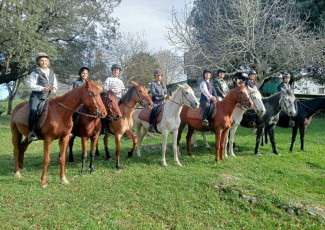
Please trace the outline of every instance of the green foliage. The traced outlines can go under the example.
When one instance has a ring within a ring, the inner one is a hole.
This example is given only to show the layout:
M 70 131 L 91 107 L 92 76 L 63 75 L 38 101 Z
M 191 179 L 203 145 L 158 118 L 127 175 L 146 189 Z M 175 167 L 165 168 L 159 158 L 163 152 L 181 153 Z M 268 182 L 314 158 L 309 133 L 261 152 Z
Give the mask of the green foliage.
M 172 147 L 168 144 L 167 155 L 168 168 L 161 167 L 161 137 L 157 134 L 152 134 L 144 140 L 144 149 L 141 157 L 125 158 L 132 144 L 129 139 L 123 139 L 121 162 L 124 167 L 122 171 L 115 171 L 115 156 L 112 161 L 104 161 L 104 147 L 101 139 L 99 145 L 101 157 L 95 161 L 96 173 L 81 176 L 80 142 L 76 139 L 74 148 L 76 164 L 67 164 L 66 171 L 70 184 L 65 186 L 59 183 L 58 140 L 53 143 L 51 149 L 51 162 L 47 175 L 49 185 L 46 190 L 40 187 L 43 157 L 41 141 L 33 143 L 28 147 L 25 157 L 25 169 L 20 180 L 14 177 L 12 149 L 8 116 L 1 116 L 0 175 L 0 209 L 0 222 L 3 229 L 29 229 L 33 228 L 48 229 L 222 229 L 325 229 L 324 172 L 325 165 L 324 158 L 324 119 L 313 119 L 305 138 L 305 151 L 299 151 L 297 143 L 293 153 L 288 152 L 291 129 L 276 128 L 277 145 L 282 156 L 278 157 L 272 154 L 271 145 L 261 147 L 261 157 L 255 157 L 253 153 L 255 138 L 251 130 L 240 127 L 236 135 L 236 144 L 243 150 L 234 157 L 217 164 L 214 161 L 213 149 L 194 148 L 195 158 L 188 157 L 185 153 L 185 132 L 180 145 L 183 155 L 179 158 L 184 167 L 177 167 L 173 164 Z M 111 153 L 115 151 L 113 137 L 109 141 Z M 212 147 L 214 138 L 210 133 L 208 139 Z M 198 136 L 198 145 L 203 146 L 202 140 Z M 172 142 L 169 136 L 168 143 Z

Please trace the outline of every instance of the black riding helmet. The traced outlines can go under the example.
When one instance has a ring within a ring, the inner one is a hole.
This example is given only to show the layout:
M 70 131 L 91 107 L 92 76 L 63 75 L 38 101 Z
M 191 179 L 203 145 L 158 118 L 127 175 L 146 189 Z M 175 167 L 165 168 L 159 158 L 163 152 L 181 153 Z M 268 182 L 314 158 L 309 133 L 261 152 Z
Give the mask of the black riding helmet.
M 223 68 L 219 68 L 216 73 L 218 75 L 220 73 L 226 73 L 226 70 Z
M 212 74 L 211 70 L 207 69 L 206 68 L 203 72 L 203 78 L 205 75 L 205 73 L 209 73 Z
M 122 69 L 121 65 L 117 64 L 113 64 L 111 68 L 111 71 L 113 71 L 113 69 L 120 69 L 118 70 L 122 71 Z

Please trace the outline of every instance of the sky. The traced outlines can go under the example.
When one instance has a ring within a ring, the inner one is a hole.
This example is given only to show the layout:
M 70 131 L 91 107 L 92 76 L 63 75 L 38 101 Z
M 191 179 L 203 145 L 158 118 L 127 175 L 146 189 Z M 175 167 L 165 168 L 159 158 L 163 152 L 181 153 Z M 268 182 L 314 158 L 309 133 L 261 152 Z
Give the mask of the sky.
M 185 7 L 185 0 L 122 0 L 121 4 L 115 8 L 113 16 L 119 19 L 120 25 L 119 31 L 125 33 L 129 32 L 130 33 L 144 32 L 146 35 L 145 40 L 149 41 L 149 51 L 155 51 L 167 49 L 172 49 L 165 40 L 165 35 L 167 35 L 167 25 L 171 26 L 171 13 L 173 6 L 177 12 L 182 11 Z

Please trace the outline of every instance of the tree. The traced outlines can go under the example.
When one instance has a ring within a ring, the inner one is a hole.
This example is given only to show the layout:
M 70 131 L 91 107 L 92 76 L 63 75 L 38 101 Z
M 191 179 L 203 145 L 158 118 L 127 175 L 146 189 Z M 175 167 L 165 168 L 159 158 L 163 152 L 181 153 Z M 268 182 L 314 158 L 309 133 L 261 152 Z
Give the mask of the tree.
M 8 104 L 10 103 L 16 92 L 19 87 L 19 80 L 25 77 L 35 64 L 35 58 L 37 53 L 41 51 L 46 52 L 50 55 L 52 64 L 55 64 L 55 72 L 59 74 L 59 80 L 63 82 L 69 81 L 70 75 L 76 73 L 80 67 L 86 62 L 89 57 L 85 55 L 100 45 L 104 47 L 109 47 L 111 40 L 115 38 L 116 25 L 118 25 L 117 20 L 111 17 L 112 11 L 122 0 L 100 0 L 96 1 L 90 0 L 68 0 L 64 1 L 58 0 L 47 1 L 25 0 L 14 0 L 12 1 L 1 1 L 0 6 L 0 15 L 1 19 L 0 30 L 0 52 L 4 59 L 0 64 L 0 83 L 8 83 L 14 81 L 14 86 L 9 96 Z M 11 111 L 11 106 L 8 106 L 8 115 Z
M 324 66 L 323 50 L 324 44 L 324 38 L 319 36 L 315 31 L 309 29 L 307 22 L 301 19 L 294 0 L 281 1 L 255 0 L 195 0 L 192 8 L 186 8 L 182 16 L 179 16 L 176 11 L 172 11 L 172 25 L 169 29 L 169 41 L 177 45 L 185 51 L 188 58 L 186 65 L 199 66 L 208 66 L 215 68 L 222 66 L 231 71 L 240 71 L 240 67 L 257 69 L 259 81 L 270 75 L 277 74 L 284 70 L 297 70 L 312 65 Z
M 160 68 L 160 67 L 156 59 L 149 53 L 141 52 L 143 53 L 136 54 L 128 60 L 125 64 L 126 67 L 123 73 L 124 82 L 130 82 L 131 80 L 139 82 L 144 85 L 147 85 L 152 82 L 154 78 L 153 74 L 154 70 Z

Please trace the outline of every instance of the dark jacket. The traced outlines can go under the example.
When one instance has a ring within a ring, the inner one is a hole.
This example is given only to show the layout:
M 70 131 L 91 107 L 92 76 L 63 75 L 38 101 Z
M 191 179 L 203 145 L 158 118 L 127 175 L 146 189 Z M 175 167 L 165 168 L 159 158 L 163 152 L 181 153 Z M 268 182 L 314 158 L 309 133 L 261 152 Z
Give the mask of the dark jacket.
M 151 85 L 151 90 L 152 100 L 154 104 L 158 104 L 164 101 L 164 95 L 168 93 L 167 92 L 166 86 L 162 85 L 164 84 L 160 84 L 156 81 L 153 81 Z

